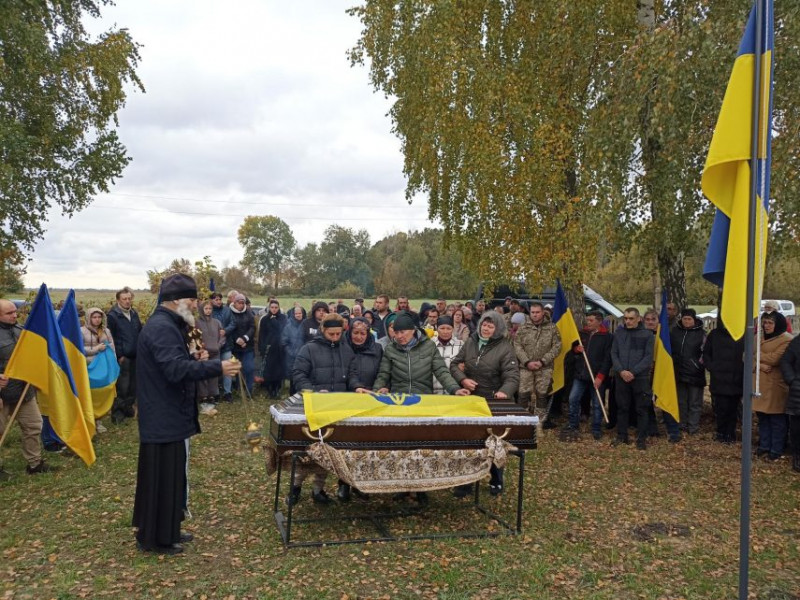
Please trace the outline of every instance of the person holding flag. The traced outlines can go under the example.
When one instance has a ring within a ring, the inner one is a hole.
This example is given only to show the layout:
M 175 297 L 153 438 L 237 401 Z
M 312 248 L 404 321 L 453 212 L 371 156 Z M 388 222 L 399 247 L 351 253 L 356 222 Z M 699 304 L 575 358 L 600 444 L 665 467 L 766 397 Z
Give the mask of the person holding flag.
M 638 308 L 630 307 L 624 311 L 624 327 L 614 334 L 611 353 L 613 369 L 615 373 L 615 387 L 618 410 L 617 421 L 617 437 L 611 445 L 628 444 L 629 411 L 631 403 L 635 404 L 637 416 L 637 449 L 646 450 L 646 442 L 648 434 L 651 397 L 650 375 L 654 354 L 654 336 L 644 328 Z
M 14 412 L 22 434 L 22 451 L 27 464 L 27 474 L 35 474 L 49 471 L 53 469 L 43 461 L 41 445 L 42 418 L 36 399 L 35 390 L 31 387 L 26 387 L 25 381 L 10 378 L 0 373 L 0 434 L 5 438 L 6 430 L 11 424 L 11 418 Z M 24 329 L 17 323 L 17 309 L 13 302 L 0 298 L 0 371 L 4 372 Z M 0 468 L 0 480 L 7 479 L 9 474 Z

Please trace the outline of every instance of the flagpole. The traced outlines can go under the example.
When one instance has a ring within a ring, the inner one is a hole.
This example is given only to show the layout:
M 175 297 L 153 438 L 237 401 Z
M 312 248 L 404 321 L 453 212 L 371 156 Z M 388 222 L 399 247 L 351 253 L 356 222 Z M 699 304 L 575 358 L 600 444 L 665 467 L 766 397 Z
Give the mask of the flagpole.
M 0 439 L 0 449 L 2 448 L 5 440 L 17 415 L 30 387 L 30 383 L 26 383 L 26 384 L 11 416 L 6 425 L 6 427 Z
M 752 446 L 752 429 L 753 367 L 754 349 L 754 324 L 753 313 L 755 278 L 755 241 L 757 212 L 758 154 L 760 138 L 759 125 L 761 109 L 761 89 L 763 42 L 764 3 L 760 0 L 756 0 L 753 100 L 751 127 L 750 187 L 748 211 L 748 230 L 747 275 L 745 305 L 744 362 L 743 385 L 743 411 L 740 516 L 739 600 L 747 600 L 749 585 L 750 498 L 751 494 Z

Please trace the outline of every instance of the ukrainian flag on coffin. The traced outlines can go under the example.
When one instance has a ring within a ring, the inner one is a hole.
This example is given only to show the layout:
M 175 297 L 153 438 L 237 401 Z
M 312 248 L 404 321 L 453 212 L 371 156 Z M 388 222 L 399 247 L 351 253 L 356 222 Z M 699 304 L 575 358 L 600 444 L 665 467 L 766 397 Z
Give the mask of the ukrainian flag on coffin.
M 95 463 L 95 455 L 89 432 L 78 397 L 68 358 L 46 286 L 42 284 L 4 374 L 9 377 L 26 381 L 38 389 L 39 404 L 45 406 L 52 426 L 58 436 L 87 464 Z
M 410 394 L 349 393 L 345 392 L 326 393 L 303 391 L 305 413 L 311 431 L 313 431 L 347 418 L 358 417 L 491 417 L 491 412 L 485 399 L 478 396 L 455 396 L 431 394 L 418 395 Z
M 86 358 L 80 321 L 75 300 L 74 290 L 69 290 L 67 297 L 57 319 L 62 338 L 83 414 L 89 433 L 93 436 L 95 432 L 95 420 Z

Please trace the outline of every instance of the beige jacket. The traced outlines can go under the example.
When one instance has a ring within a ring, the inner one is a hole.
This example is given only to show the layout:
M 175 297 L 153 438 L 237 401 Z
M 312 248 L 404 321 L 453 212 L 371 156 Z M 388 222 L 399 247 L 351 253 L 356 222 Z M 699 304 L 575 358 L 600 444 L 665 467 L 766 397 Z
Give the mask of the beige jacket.
M 788 387 L 784 380 L 779 366 L 780 360 L 792 338 L 791 334 L 785 332 L 761 343 L 761 353 L 760 364 L 771 367 L 770 372 L 760 371 L 760 386 L 761 396 L 753 398 L 753 410 L 769 414 L 784 414 L 788 392 Z
M 555 359 L 561 351 L 561 339 L 557 327 L 551 322 L 545 318 L 542 324 L 537 326 L 528 318 L 524 324 L 518 329 L 514 342 L 514 347 L 520 368 L 524 368 L 529 361 L 541 361 L 544 368 L 552 368 Z

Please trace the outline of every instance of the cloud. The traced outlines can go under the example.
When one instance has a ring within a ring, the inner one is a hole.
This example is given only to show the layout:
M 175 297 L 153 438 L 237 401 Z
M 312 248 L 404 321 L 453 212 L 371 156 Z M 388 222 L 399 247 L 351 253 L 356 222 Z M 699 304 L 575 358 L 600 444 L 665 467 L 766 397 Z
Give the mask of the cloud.
M 238 263 L 242 253 L 235 235 L 245 215 L 272 214 L 287 221 L 300 245 L 320 240 L 326 227 L 335 223 L 369 231 L 373 243 L 394 231 L 428 227 L 426 201 L 420 197 L 409 207 L 404 194 L 403 160 L 398 139 L 392 135 L 388 100 L 371 89 L 365 67 L 350 67 L 345 52 L 357 42 L 361 24 L 344 13 L 352 2 L 321 0 L 287 3 L 274 0 L 242 0 L 230 5 L 209 0 L 160 2 L 139 0 L 104 8 L 104 20 L 88 24 L 94 34 L 116 25 L 127 29 L 142 46 L 139 72 L 147 92 L 132 92 L 120 116 L 120 136 L 133 160 L 112 190 L 70 220 L 54 213 L 29 265 L 25 284 L 104 288 L 146 285 L 146 269 L 162 268 L 175 258 L 198 260 L 209 254 L 219 267 Z

